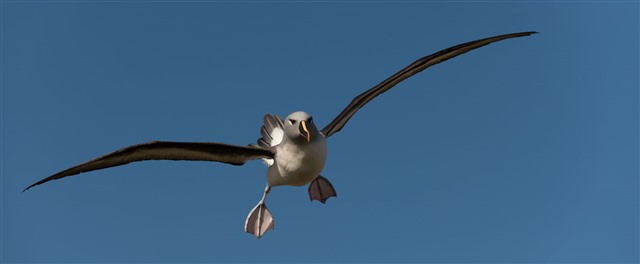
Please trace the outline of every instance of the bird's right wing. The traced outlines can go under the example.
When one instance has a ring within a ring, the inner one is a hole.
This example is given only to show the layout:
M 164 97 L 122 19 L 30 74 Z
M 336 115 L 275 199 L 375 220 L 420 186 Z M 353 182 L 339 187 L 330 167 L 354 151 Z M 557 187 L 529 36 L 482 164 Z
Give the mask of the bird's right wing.
M 522 32 L 500 35 L 477 40 L 468 42 L 447 48 L 422 58 L 416 61 L 385 80 L 374 87 L 362 93 L 355 98 L 351 102 L 334 120 L 320 131 L 326 138 L 341 130 L 350 118 L 361 108 L 370 101 L 393 87 L 400 82 L 420 72 L 429 67 L 450 59 L 470 51 L 501 40 L 532 35 L 537 32 L 530 31 L 528 32 Z
M 119 166 L 134 162 L 149 160 L 180 160 L 203 161 L 212 161 L 226 163 L 234 165 L 241 165 L 250 160 L 262 158 L 273 158 L 275 154 L 272 151 L 252 146 L 243 146 L 209 142 L 177 142 L 153 141 L 123 148 L 103 156 L 62 171 L 41 180 L 29 186 L 22 191 L 24 191 L 37 185 L 53 180 L 86 172 L 112 167 Z

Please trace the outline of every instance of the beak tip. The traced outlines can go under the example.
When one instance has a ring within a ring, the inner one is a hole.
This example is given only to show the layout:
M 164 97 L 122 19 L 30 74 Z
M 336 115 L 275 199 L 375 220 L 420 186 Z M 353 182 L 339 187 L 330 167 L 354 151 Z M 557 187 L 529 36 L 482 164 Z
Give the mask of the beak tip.
M 310 142 L 311 138 L 311 137 L 310 133 L 308 129 L 305 121 L 301 121 L 300 129 L 301 127 L 300 133 L 302 136 L 306 138 L 307 142 Z

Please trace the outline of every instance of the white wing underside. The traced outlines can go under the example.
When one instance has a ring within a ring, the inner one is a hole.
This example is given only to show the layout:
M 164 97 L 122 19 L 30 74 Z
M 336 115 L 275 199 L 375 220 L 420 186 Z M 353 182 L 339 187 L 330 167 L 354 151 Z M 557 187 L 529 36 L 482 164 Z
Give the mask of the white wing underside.
M 272 142 L 271 140 L 270 145 L 271 147 L 275 147 L 281 143 L 283 139 L 284 135 L 284 131 L 280 128 L 279 127 L 275 127 L 270 133 L 272 137 Z M 263 162 L 268 166 L 269 166 L 273 165 L 274 161 L 272 158 L 262 158 Z
M 284 136 L 284 132 L 281 128 L 277 127 L 276 128 L 275 127 L 271 133 L 272 138 L 273 137 L 272 141 L 270 145 L 272 147 L 274 147 L 280 144 L 281 143 Z

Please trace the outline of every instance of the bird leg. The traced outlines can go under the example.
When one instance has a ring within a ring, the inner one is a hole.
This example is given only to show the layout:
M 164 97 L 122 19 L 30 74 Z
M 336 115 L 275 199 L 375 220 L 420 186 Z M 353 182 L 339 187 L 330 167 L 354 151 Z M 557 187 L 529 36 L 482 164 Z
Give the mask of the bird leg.
M 337 193 L 331 183 L 323 176 L 320 175 L 310 183 L 308 189 L 309 196 L 311 201 L 315 200 L 319 200 L 321 203 L 325 203 L 328 198 L 333 197 L 337 197 Z
M 263 196 L 259 203 L 252 209 L 247 218 L 245 224 L 245 232 L 250 233 L 255 235 L 258 239 L 262 237 L 264 233 L 274 228 L 274 223 L 272 215 L 265 205 L 265 200 L 267 195 L 271 189 L 268 184 L 265 188 Z

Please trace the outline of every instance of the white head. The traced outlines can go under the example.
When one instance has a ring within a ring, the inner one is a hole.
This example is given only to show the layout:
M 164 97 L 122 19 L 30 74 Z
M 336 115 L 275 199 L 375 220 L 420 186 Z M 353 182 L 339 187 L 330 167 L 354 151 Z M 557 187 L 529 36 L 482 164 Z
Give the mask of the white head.
M 305 112 L 299 111 L 290 114 L 284 121 L 284 130 L 287 138 L 299 144 L 312 142 L 317 139 L 320 135 L 313 121 L 312 116 Z

